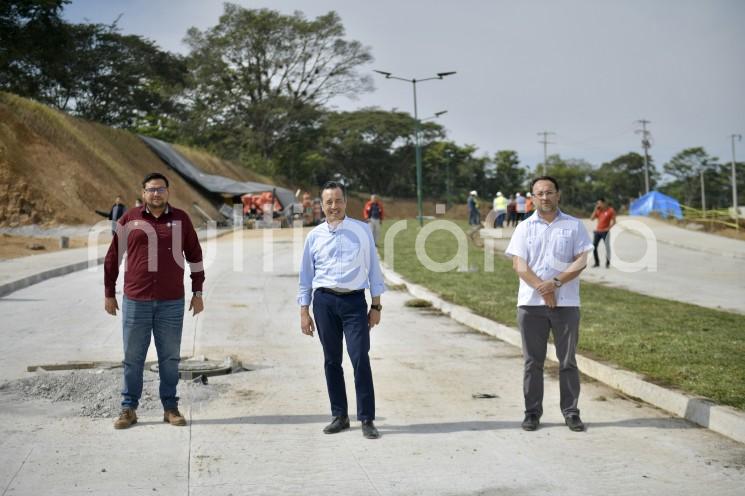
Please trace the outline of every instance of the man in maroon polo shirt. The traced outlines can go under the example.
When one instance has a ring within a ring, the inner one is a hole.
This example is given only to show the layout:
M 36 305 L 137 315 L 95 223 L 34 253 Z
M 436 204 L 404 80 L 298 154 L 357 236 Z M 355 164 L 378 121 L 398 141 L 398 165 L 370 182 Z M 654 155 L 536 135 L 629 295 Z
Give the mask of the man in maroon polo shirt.
M 159 363 L 160 397 L 164 410 L 164 422 L 179 426 L 186 425 L 186 420 L 178 409 L 177 385 L 179 378 L 178 368 L 184 312 L 184 260 L 189 263 L 193 294 L 189 308 L 195 316 L 204 309 L 202 290 L 205 277 L 202 261 L 202 250 L 196 233 L 187 213 L 168 204 L 168 179 L 160 173 L 151 173 L 144 178 L 142 195 L 145 206 L 129 210 L 120 220 L 104 262 L 105 310 L 114 316 L 119 308 L 115 295 L 115 287 L 123 254 L 128 253 L 125 268 L 122 314 L 124 357 L 124 377 L 122 395 L 122 412 L 114 424 L 115 429 L 126 428 L 137 422 L 136 410 L 142 393 L 144 365 L 152 334 L 154 338 Z

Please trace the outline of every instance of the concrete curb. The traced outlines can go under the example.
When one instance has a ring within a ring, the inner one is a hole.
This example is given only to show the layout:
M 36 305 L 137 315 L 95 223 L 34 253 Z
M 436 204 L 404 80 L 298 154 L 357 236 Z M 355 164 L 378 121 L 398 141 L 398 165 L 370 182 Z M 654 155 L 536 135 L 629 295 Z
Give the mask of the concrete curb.
M 57 277 L 88 268 L 90 263 L 86 260 L 81 262 L 60 266 L 33 274 L 29 276 L 14 280 L 0 285 L 0 297 L 3 297 L 11 293 L 54 277 Z M 94 265 L 99 265 L 103 263 L 105 257 L 101 257 L 96 260 Z
M 733 408 L 719 405 L 708 400 L 694 397 L 647 382 L 641 375 L 601 363 L 577 354 L 578 366 L 581 372 L 603 383 L 628 395 L 641 400 L 741 443 L 745 443 L 745 414 Z M 413 296 L 430 301 L 432 305 L 457 322 L 521 348 L 522 343 L 519 331 L 486 318 L 477 315 L 467 308 L 447 302 L 426 288 L 409 282 L 383 264 L 382 269 L 385 277 L 395 284 L 403 284 Z M 554 345 L 549 344 L 547 358 L 556 362 Z
M 70 273 L 86 269 L 90 266 L 98 266 L 104 262 L 105 256 L 97 259 L 90 265 L 88 260 L 68 264 L 41 271 L 25 277 L 0 284 L 0 298 L 19 290 L 44 281 L 51 278 L 66 275 Z M 231 229 L 217 233 L 216 239 L 234 231 Z M 202 242 L 206 236 L 202 235 L 198 237 Z

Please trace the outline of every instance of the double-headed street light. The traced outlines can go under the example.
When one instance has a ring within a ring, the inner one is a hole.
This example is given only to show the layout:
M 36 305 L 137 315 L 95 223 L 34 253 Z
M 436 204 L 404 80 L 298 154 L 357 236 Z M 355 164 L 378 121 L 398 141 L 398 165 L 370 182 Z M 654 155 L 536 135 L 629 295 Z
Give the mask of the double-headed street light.
M 446 76 L 456 74 L 456 71 L 440 72 L 436 76 L 420 79 L 399 77 L 384 71 L 376 70 L 374 71 L 382 75 L 387 79 L 395 79 L 412 83 L 413 87 L 415 127 L 416 172 L 417 182 L 417 195 L 418 217 L 420 226 L 423 226 L 422 188 L 422 171 L 421 156 L 420 133 L 420 122 L 418 118 L 417 97 L 416 87 L 417 83 L 431 80 L 442 79 Z

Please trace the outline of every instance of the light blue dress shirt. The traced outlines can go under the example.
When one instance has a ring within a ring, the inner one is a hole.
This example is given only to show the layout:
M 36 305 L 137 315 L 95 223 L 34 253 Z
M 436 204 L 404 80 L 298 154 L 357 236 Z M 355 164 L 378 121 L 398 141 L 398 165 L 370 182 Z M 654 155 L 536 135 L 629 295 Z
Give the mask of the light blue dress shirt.
M 320 287 L 341 290 L 350 290 L 369 289 L 372 297 L 380 296 L 385 290 L 383 277 L 370 228 L 366 223 L 347 217 L 333 229 L 326 221 L 314 228 L 308 235 L 305 241 L 299 277 L 299 288 L 297 300 L 300 305 L 311 305 L 312 291 Z

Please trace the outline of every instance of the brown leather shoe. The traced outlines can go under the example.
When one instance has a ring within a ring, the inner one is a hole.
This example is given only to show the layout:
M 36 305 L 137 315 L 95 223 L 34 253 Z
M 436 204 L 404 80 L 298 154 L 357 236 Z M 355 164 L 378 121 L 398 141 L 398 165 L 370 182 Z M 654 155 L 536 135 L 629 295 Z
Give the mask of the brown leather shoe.
M 164 422 L 170 423 L 171 425 L 178 426 L 183 426 L 187 425 L 186 419 L 184 417 L 179 411 L 178 409 L 169 409 L 164 411 Z
M 129 408 L 124 408 L 121 412 L 114 424 L 114 429 L 125 429 L 138 422 L 135 409 Z

